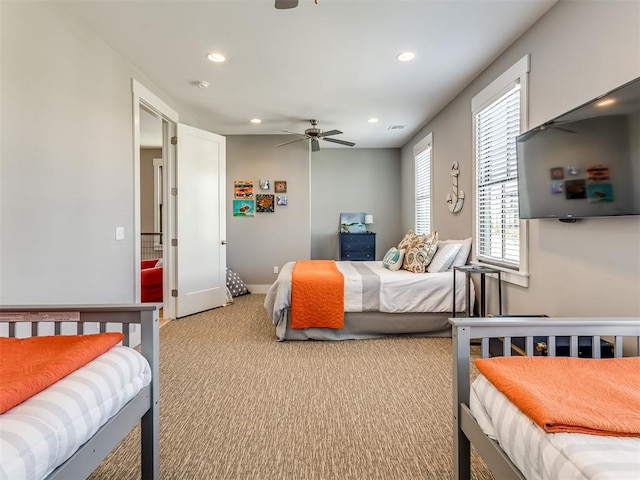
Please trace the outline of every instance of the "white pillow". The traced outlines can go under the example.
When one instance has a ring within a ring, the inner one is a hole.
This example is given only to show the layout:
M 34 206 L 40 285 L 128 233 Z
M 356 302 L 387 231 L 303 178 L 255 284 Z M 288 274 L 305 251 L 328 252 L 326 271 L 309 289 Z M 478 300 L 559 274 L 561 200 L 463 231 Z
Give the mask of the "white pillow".
M 443 240 L 439 241 L 438 246 L 441 249 L 444 245 L 457 243 L 461 245 L 460 249 L 450 267 L 450 268 L 460 266 L 466 265 L 471 251 L 472 243 L 472 237 L 462 240 Z
M 427 272 L 431 273 L 444 272 L 450 269 L 454 261 L 462 246 L 462 243 L 449 243 L 439 247 L 433 259 L 427 268 Z
M 382 261 L 383 266 L 388 269 L 392 271 L 396 271 L 400 269 L 402 265 L 405 251 L 404 249 L 400 249 L 400 250 L 395 247 L 391 247 L 387 252 L 384 257 Z

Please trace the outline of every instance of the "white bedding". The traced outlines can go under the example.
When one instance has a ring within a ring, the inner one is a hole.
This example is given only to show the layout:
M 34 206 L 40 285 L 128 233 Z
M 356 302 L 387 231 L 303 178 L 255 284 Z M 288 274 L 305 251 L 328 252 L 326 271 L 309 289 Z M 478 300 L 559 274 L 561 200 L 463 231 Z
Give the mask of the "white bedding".
M 136 396 L 151 380 L 151 370 L 145 358 L 133 349 L 121 346 L 116 346 L 78 370 L 0 416 L 0 480 L 42 479 L 67 459 L 130 400 Z
M 472 385 L 470 392 L 470 409 L 481 428 L 490 438 L 497 440 L 500 446 L 528 480 L 576 480 L 580 479 L 603 480 L 640 480 L 640 437 L 611 437 L 580 434 L 559 433 L 551 434 L 545 432 L 514 405 L 483 376 L 479 375 Z
M 336 265 L 344 277 L 344 312 L 355 312 L 377 311 L 387 313 L 406 313 L 451 312 L 453 305 L 453 276 L 452 271 L 437 273 L 414 273 L 403 270 L 391 271 L 383 267 L 381 261 L 352 262 L 346 261 L 337 261 Z M 275 282 L 268 290 L 264 306 L 277 326 L 284 317 L 284 311 L 290 306 L 291 292 L 291 275 L 296 262 L 289 262 L 283 266 Z M 458 275 L 456 281 L 456 312 L 466 311 L 465 280 L 463 275 Z M 473 306 L 473 289 L 471 289 L 472 301 Z

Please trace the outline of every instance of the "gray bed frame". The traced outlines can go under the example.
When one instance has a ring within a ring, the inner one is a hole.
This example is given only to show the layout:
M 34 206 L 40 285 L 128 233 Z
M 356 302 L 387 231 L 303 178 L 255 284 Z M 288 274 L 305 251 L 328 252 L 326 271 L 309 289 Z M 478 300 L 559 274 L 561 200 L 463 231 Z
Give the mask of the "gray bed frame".
M 83 334 L 94 326 L 86 328 L 86 324 L 98 324 L 100 332 L 119 330 L 124 334 L 123 345 L 129 346 L 137 324 L 141 325 L 141 336 L 140 351 L 151 367 L 152 382 L 131 400 L 68 459 L 47 476 L 47 480 L 62 480 L 87 478 L 133 427 L 141 420 L 141 478 L 145 480 L 156 480 L 160 477 L 159 452 L 159 304 L 124 304 L 122 305 L 72 305 L 0 306 L 0 325 L 8 324 L 8 337 L 16 337 L 18 324 L 31 324 L 31 336 L 52 334 L 42 332 L 38 325 L 43 322 L 53 325 L 55 335 L 61 335 L 63 323 L 65 330 L 72 329 L 77 334 Z M 55 321 L 63 317 L 64 321 Z M 74 317 L 69 322 L 68 317 Z
M 371 311 L 367 312 L 344 312 L 344 325 L 343 329 L 317 328 L 295 329 L 290 328 L 291 309 L 287 308 L 284 313 L 283 321 L 276 327 L 276 334 L 279 340 L 343 340 L 368 339 L 401 335 L 440 337 L 451 337 L 451 330 L 448 320 L 452 313 L 448 312 L 430 313 L 388 313 Z
M 482 358 L 489 357 L 489 338 L 499 338 L 503 339 L 503 354 L 507 356 L 511 355 L 511 340 L 515 337 L 525 337 L 525 351 L 528 356 L 534 355 L 534 336 L 548 336 L 548 351 L 552 354 L 555 350 L 557 336 L 570 336 L 570 356 L 574 357 L 578 356 L 578 336 L 592 337 L 594 347 L 594 358 L 600 358 L 600 339 L 605 338 L 614 344 L 614 356 L 622 357 L 624 344 L 624 356 L 640 356 L 640 317 L 594 318 L 547 318 L 533 317 L 485 318 L 475 317 L 473 318 L 451 318 L 453 349 L 453 447 L 454 457 L 453 462 L 454 480 L 470 479 L 471 471 L 470 453 L 472 444 L 496 477 L 502 480 L 525 478 L 496 442 L 485 435 L 469 410 L 470 382 L 471 340 L 480 339 Z

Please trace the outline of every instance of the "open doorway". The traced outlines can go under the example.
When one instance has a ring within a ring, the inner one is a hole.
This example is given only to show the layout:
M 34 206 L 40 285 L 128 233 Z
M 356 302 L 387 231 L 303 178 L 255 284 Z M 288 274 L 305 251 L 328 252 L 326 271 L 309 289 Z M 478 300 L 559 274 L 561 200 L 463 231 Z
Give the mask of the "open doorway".
M 225 196 L 226 142 L 223 136 L 178 123 L 178 114 L 155 95 L 136 81 L 132 79 L 134 134 L 134 219 L 135 299 L 140 302 L 142 249 L 142 159 L 141 139 L 143 124 L 147 116 L 160 120 L 162 127 L 162 155 L 154 166 L 155 180 L 154 226 L 163 236 L 155 247 L 161 250 L 163 271 L 162 298 L 164 319 L 175 319 L 224 305 L 226 301 L 226 239 Z
M 173 237 L 173 205 L 169 203 L 173 197 L 168 193 L 174 179 L 172 173 L 175 161 L 175 150 L 170 139 L 176 135 L 178 113 L 138 82 L 132 78 L 133 108 L 134 166 L 135 187 L 134 204 L 134 269 L 135 301 L 140 302 L 142 298 L 142 265 L 143 259 L 155 260 L 156 265 L 161 258 L 161 295 L 163 306 L 163 317 L 167 319 L 175 319 L 175 301 L 171 294 L 175 287 L 174 273 L 175 267 L 173 249 L 169 248 L 169 239 Z M 158 233 L 162 235 L 152 235 L 145 243 L 143 254 L 143 233 Z M 148 157 L 151 157 L 151 170 L 149 173 Z
M 141 302 L 163 303 L 163 290 L 164 276 L 164 249 L 165 239 L 163 234 L 164 174 L 163 143 L 163 121 L 160 116 L 141 105 L 140 112 L 140 228 L 140 234 Z

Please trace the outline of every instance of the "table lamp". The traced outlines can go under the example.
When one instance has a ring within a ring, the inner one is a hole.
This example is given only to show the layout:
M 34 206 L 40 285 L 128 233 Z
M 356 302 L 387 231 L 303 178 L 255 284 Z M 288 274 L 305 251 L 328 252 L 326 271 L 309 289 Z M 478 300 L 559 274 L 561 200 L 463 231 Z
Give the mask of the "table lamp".
M 373 223 L 373 215 L 371 215 L 367 214 L 366 216 L 365 214 L 365 224 L 367 228 L 367 233 L 371 233 L 371 226 Z

